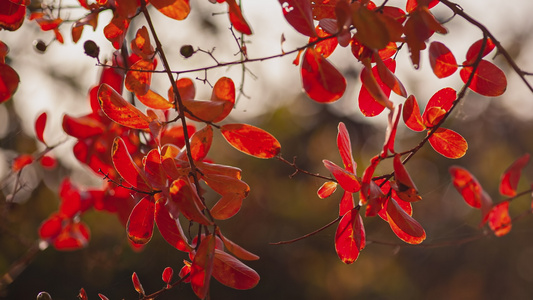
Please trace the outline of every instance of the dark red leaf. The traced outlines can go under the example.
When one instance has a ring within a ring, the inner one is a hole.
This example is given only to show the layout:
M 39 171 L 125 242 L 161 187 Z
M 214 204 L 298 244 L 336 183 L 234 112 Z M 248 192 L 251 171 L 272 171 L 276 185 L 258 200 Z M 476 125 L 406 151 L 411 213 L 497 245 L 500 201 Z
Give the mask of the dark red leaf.
M 17 73 L 13 68 L 6 64 L 0 62 L 0 103 L 4 102 L 10 99 L 13 95 L 17 89 L 20 79 Z M 8 1 L 4 0 L 2 1 Z
M 429 51 L 429 56 L 430 64 L 435 75 L 439 78 L 444 78 L 449 76 L 453 74 L 458 68 L 456 60 L 452 52 L 443 44 L 435 41 L 430 44 Z
M 260 257 L 246 250 L 240 246 L 236 244 L 224 236 L 222 234 L 219 228 L 217 226 L 217 235 L 223 242 L 223 243 L 227 250 L 237 257 L 243 260 L 258 260 Z
M 135 271 L 132 275 L 132 279 L 133 285 L 135 289 L 139 294 L 144 295 L 145 293 L 144 289 Z
M 303 60 L 301 67 L 301 74 L 304 90 L 309 97 L 314 100 L 321 103 L 328 103 L 336 101 L 344 94 L 346 87 L 346 80 L 340 72 L 326 59 L 322 55 L 312 48 L 308 48 L 304 53 Z
M 502 95 L 505 91 L 507 87 L 507 80 L 503 71 L 495 65 L 485 60 L 481 60 L 474 74 L 469 88 L 482 95 L 490 97 L 494 97 Z M 460 76 L 464 83 L 466 84 L 472 73 L 473 67 L 463 67 L 460 71 Z
M 37 139 L 43 143 L 46 144 L 44 140 L 44 139 L 43 135 L 46 124 L 47 116 L 46 112 L 44 112 L 40 114 L 36 120 L 35 125 L 35 130 Z
M 313 23 L 313 16 L 311 6 L 311 2 L 307 0 L 279 0 L 284 16 L 291 26 L 295 29 L 302 34 L 307 36 L 312 37 L 316 36 L 315 27 Z
M 167 287 L 171 287 L 169 286 L 168 286 L 171 282 L 173 275 L 173 269 L 170 267 L 166 267 L 163 272 L 162 275 L 162 279 L 166 284 L 167 282 Z
M 256 271 L 247 266 L 232 256 L 220 250 L 215 249 L 215 255 L 213 265 L 213 276 L 216 280 L 225 285 L 235 289 L 242 290 L 250 289 L 256 286 L 260 279 L 260 278 Z
M 269 133 L 259 128 L 245 124 L 224 124 L 220 129 L 222 134 L 228 143 L 230 143 L 233 147 L 242 152 L 255 157 L 265 159 L 272 158 L 279 154 L 281 146 L 277 139 Z
M 62 217 L 58 214 L 52 214 L 49 218 L 42 222 L 39 229 L 39 234 L 40 238 L 45 240 L 52 239 L 53 239 L 61 233 L 63 220 L 64 218 Z
M 421 198 L 415 185 L 405 167 L 402 163 L 399 154 L 396 154 L 393 160 L 394 171 L 395 181 L 393 185 L 391 182 L 391 185 L 395 190 L 399 198 L 405 201 L 409 202 L 413 202 L 421 200 Z
M 508 167 L 501 177 L 499 189 L 500 193 L 505 196 L 512 197 L 516 195 L 516 191 L 521 174 L 522 169 L 526 166 L 530 158 L 530 154 L 526 154 L 514 161 L 512 165 Z
M 429 9 L 433 7 L 439 3 L 439 0 L 408 0 L 406 4 L 406 11 L 409 13 L 415 9 L 419 4 L 422 5 L 427 5 Z
M 395 107 L 389 112 L 388 119 L 388 123 L 385 140 L 382 153 L 382 157 L 386 157 L 388 152 L 394 154 L 395 152 L 394 147 L 396 134 L 401 112 L 402 110 L 402 106 L 401 104 Z
M 155 208 L 154 199 L 150 196 L 144 196 L 135 206 L 132 211 L 128 220 L 127 227 L 128 238 L 135 244 L 145 244 L 149 242 L 152 237 L 154 225 Z
M 145 191 L 151 191 L 152 189 L 147 178 L 145 174 L 142 170 L 133 160 L 129 153 L 125 143 L 120 137 L 116 137 L 113 144 L 112 152 L 112 156 L 113 164 L 115 168 L 122 178 L 128 183 L 134 187 L 140 190 Z
M 346 264 L 351 264 L 356 260 L 360 252 L 365 246 L 365 232 L 362 220 L 357 209 L 351 209 L 342 218 L 337 228 L 335 236 L 335 249 L 342 262 Z
M 19 3 L 15 3 L 9 0 L 0 0 L 0 28 L 10 31 L 14 31 L 20 28 L 23 23 L 26 12 L 26 6 Z M 4 72 L 0 72 L 1 75 Z
M 454 131 L 449 129 L 443 128 L 438 128 L 429 139 L 429 142 L 433 149 L 445 157 L 455 159 L 460 158 L 465 155 L 468 148 L 468 145 L 465 139 L 461 135 Z

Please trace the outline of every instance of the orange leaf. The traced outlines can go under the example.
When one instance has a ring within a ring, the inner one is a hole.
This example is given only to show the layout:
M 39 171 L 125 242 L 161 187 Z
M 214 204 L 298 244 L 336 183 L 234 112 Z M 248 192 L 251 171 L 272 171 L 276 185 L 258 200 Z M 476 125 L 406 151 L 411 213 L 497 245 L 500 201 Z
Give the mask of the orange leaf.
M 192 251 L 192 247 L 189 244 L 181 226 L 178 220 L 177 215 L 172 217 L 165 206 L 165 201 L 160 200 L 156 202 L 155 207 L 155 220 L 158 228 L 161 234 L 166 241 L 171 245 L 177 249 L 181 251 L 188 252 Z
M 20 5 L 10 1 L 11 0 L 0 0 L 0 27 L 6 30 L 13 31 L 19 29 L 23 22 L 26 12 L 26 8 L 24 5 Z M 1 75 L 4 72 L 0 72 Z
M 420 112 L 419 106 L 414 95 L 410 95 L 406 100 L 404 104 L 403 113 L 403 119 L 407 127 L 414 131 L 420 132 L 426 129 L 423 121 Z
M 151 60 L 155 53 L 154 49 L 150 42 L 150 39 L 147 28 L 144 26 L 137 31 L 135 39 L 131 41 L 131 46 L 132 52 L 136 54 L 145 60 Z
M 492 208 L 489 214 L 488 218 L 488 222 L 489 226 L 493 231 L 495 235 L 499 237 L 505 235 L 510 232 L 512 225 L 512 220 L 509 214 L 509 201 L 506 201 L 499 203 Z
M 196 188 L 192 186 L 189 182 L 181 178 L 179 178 L 172 183 L 170 190 L 171 201 L 169 201 L 168 205 L 172 205 L 176 207 L 188 220 L 196 222 L 205 225 L 212 225 L 212 222 L 207 219 L 205 215 L 201 211 L 202 207 L 198 206 L 202 203 L 196 191 Z M 168 210 L 172 212 L 174 210 L 170 209 Z
M 434 150 L 440 154 L 448 158 L 456 159 L 461 157 L 465 155 L 468 148 L 468 145 L 465 139 L 459 134 L 452 130 L 444 128 L 438 128 L 429 139 L 429 141 Z
M 154 187 L 158 189 L 163 190 L 167 185 L 167 177 L 165 172 L 161 164 L 161 156 L 158 149 L 151 149 L 146 155 L 143 159 L 144 168 L 144 172 L 149 183 Z
M 15 158 L 12 164 L 11 168 L 13 172 L 17 172 L 19 171 L 26 166 L 32 163 L 33 163 L 34 160 L 32 155 L 28 154 L 21 154 Z
M 219 101 L 223 103 L 223 112 L 217 117 L 212 121 L 216 123 L 221 121 L 225 119 L 230 113 L 234 106 L 235 100 L 235 87 L 234 83 L 230 78 L 226 77 L 221 77 L 216 83 L 213 89 L 211 97 L 211 101 Z
M 360 190 L 361 186 L 358 179 L 356 175 L 344 169 L 339 166 L 328 160 L 323 160 L 324 166 L 330 171 L 337 181 L 342 188 L 346 191 L 351 193 L 355 193 Z
M 487 193 L 483 189 L 477 180 L 470 172 L 463 168 L 457 166 L 453 166 L 448 169 L 453 179 L 453 183 L 457 191 L 460 193 L 467 204 L 475 208 L 481 209 L 482 213 L 483 224 L 492 207 L 492 201 Z
M 507 82 L 506 77 L 503 71 L 495 65 L 485 60 L 481 60 L 474 74 L 469 88 L 479 94 L 490 97 L 494 97 L 502 95 L 505 91 L 507 87 Z M 460 71 L 461 80 L 466 84 L 472 73 L 473 67 L 463 67 Z
M 240 290 L 250 289 L 256 286 L 259 282 L 260 278 L 256 271 L 247 266 L 232 256 L 220 250 L 215 249 L 215 254 L 213 266 L 213 272 L 212 274 L 215 279 L 221 283 L 229 287 Z
M 225 0 L 225 1 L 228 5 L 229 15 L 230 21 L 234 28 L 238 31 L 242 33 L 247 35 L 251 35 L 252 31 L 250 27 L 242 14 L 241 9 L 235 0 Z
M 213 269 L 214 264 L 215 252 L 215 237 L 212 235 L 208 235 L 202 240 L 194 257 L 191 267 L 190 276 L 189 275 L 191 286 L 195 294 L 201 299 L 205 299 L 207 295 L 209 289 L 209 285 Z
M 121 137 L 116 137 L 113 143 L 112 154 L 113 165 L 122 178 L 128 183 L 132 186 L 140 190 L 145 191 L 151 191 L 152 189 L 146 176 L 144 173 L 133 160 L 124 142 Z
M 400 104 L 399 106 L 395 107 L 389 112 L 388 119 L 388 123 L 385 140 L 381 156 L 386 157 L 388 152 L 395 153 L 394 147 L 397 128 L 399 121 L 400 117 L 400 113 L 402 110 L 402 105 Z
M 453 104 L 456 99 L 456 91 L 451 88 L 443 88 L 435 93 L 430 99 L 427 104 L 424 112 L 422 118 L 426 127 L 432 127 L 438 124 L 438 123 L 451 108 Z
M 190 11 L 190 7 L 189 0 L 150 0 L 150 3 L 160 12 L 166 16 L 173 19 L 178 20 L 183 20 L 189 15 Z
M 230 143 L 233 147 L 242 152 L 255 157 L 266 159 L 274 157 L 280 153 L 281 146 L 277 139 L 269 133 L 261 129 L 251 125 L 245 124 L 224 124 L 220 129 L 222 134 L 228 143 Z
M 115 13 L 112 19 L 108 25 L 104 29 L 104 34 L 106 38 L 110 41 L 115 49 L 120 49 L 124 41 L 127 30 L 129 26 L 130 20 L 126 18 L 121 16 L 117 13 Z
M 387 219 L 391 228 L 396 235 L 401 239 L 407 243 L 412 244 L 419 244 L 423 242 L 426 238 L 426 234 L 424 230 L 420 224 L 408 214 L 398 205 L 394 199 L 390 198 L 388 199 L 386 211 L 387 215 Z
M 183 105 L 187 108 L 188 112 L 185 112 L 186 117 L 192 120 L 200 122 L 214 122 L 224 115 L 224 110 L 225 111 L 228 103 L 221 101 L 213 101 L 183 100 Z
M 429 53 L 429 58 L 431 67 L 435 75 L 439 78 L 444 78 L 449 76 L 453 74 L 458 68 L 456 60 L 454 56 L 450 50 L 443 44 L 435 41 L 430 44 Z
M 176 83 L 178 90 L 180 96 L 182 100 L 191 100 L 195 98 L 195 91 L 194 82 L 189 78 L 180 78 L 180 79 L 176 81 Z M 174 94 L 172 86 L 171 86 L 168 91 L 168 98 L 171 103 L 175 102 L 174 95 Z
M 360 252 L 365 246 L 365 232 L 362 220 L 357 209 L 351 209 L 344 214 L 337 228 L 335 235 L 335 249 L 342 262 L 346 264 L 351 264 L 356 260 Z
M 522 169 L 526 166 L 529 161 L 530 155 L 526 153 L 526 154 L 519 158 L 510 166 L 506 170 L 501 177 L 500 184 L 499 188 L 500 194 L 510 197 L 516 196 L 516 191 L 521 174 Z
M 154 221 L 154 213 L 155 207 L 152 196 L 144 196 L 135 206 L 132 211 L 128 220 L 127 227 L 128 238 L 135 244 L 145 244 L 149 242 L 151 238 L 153 233 Z
M 285 18 L 292 27 L 302 34 L 311 37 L 316 36 L 316 33 L 314 29 L 312 9 L 311 8 L 311 2 L 307 0 L 279 0 Z
M 139 60 L 131 66 L 131 70 L 126 73 L 125 81 L 125 85 L 128 90 L 138 95 L 145 95 L 149 90 L 152 76 L 152 72 L 155 68 L 154 63 L 150 60 Z
M 317 193 L 318 197 L 322 199 L 326 198 L 330 196 L 335 192 L 337 188 L 337 184 L 336 182 L 328 181 L 329 182 L 325 182 L 318 190 Z
M 44 144 L 46 144 L 43 137 L 45 126 L 46 126 L 47 114 L 46 112 L 42 112 L 38 117 L 35 123 L 35 130 L 37 139 L 43 143 Z
M 174 107 L 174 104 L 171 103 L 157 93 L 149 89 L 144 95 L 136 94 L 136 95 L 140 102 L 150 108 L 157 109 L 165 110 L 170 109 Z
M 409 202 L 413 202 L 421 200 L 421 198 L 415 185 L 405 167 L 402 163 L 400 159 L 400 155 L 398 154 L 394 156 L 393 163 L 395 180 L 394 185 L 392 182 L 391 185 L 400 199 Z
M 140 5 L 140 1 L 136 0 L 115 0 L 115 5 L 116 7 L 115 12 L 119 15 L 124 18 L 130 19 L 135 16 Z
M 240 210 L 244 198 L 248 196 L 250 189 L 246 183 L 236 178 L 218 174 L 205 174 L 203 179 L 209 187 L 222 196 L 214 206 L 210 210 L 212 217 L 221 220 L 230 218 Z
M 338 2 L 342 2 L 343 1 L 333 0 L 317 0 L 315 1 L 311 1 L 313 17 L 315 20 L 319 20 L 327 18 L 332 19 L 334 19 L 336 15 L 335 12 L 335 7 Z
M 416 0 L 408 0 L 406 4 L 406 9 L 409 13 L 416 9 L 418 5 L 427 5 L 429 9 L 433 7 L 439 3 L 439 0 L 422 0 L 424 1 Z
M 309 97 L 314 100 L 321 103 L 328 103 L 336 101 L 344 94 L 346 87 L 346 80 L 338 70 L 318 52 L 312 48 L 308 48 L 304 53 L 303 60 L 301 67 L 301 74 L 304 90 Z
M 191 150 L 191 154 L 192 158 L 196 161 L 200 161 L 204 159 L 207 155 L 212 143 L 213 135 L 213 131 L 211 125 L 207 125 L 203 128 L 192 135 L 190 144 Z
M 143 113 L 134 106 L 128 102 L 110 86 L 104 83 L 100 87 L 98 91 L 98 98 L 100 102 L 100 105 L 105 114 L 112 120 L 124 126 L 137 129 L 145 129 L 149 127 L 150 119 Z
M 4 63 L 0 63 L 0 103 L 4 102 L 10 99 L 13 95 L 17 89 L 20 81 L 20 79 L 16 71 L 10 66 Z

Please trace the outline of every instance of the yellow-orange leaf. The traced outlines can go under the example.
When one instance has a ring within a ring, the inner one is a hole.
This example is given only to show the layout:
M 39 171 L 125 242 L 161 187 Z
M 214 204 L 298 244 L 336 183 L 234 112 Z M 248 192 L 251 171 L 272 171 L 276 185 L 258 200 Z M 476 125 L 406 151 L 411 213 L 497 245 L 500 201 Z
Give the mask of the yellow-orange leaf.
M 168 17 L 177 20 L 183 20 L 189 15 L 190 11 L 190 7 L 189 0 L 150 0 L 150 3 L 159 11 Z
M 142 95 L 136 94 L 137 97 L 141 103 L 142 103 L 148 107 L 155 109 L 159 109 L 163 110 L 170 109 L 174 107 L 174 105 L 168 101 L 163 97 L 157 93 L 150 89 L 145 93 L 147 94 Z

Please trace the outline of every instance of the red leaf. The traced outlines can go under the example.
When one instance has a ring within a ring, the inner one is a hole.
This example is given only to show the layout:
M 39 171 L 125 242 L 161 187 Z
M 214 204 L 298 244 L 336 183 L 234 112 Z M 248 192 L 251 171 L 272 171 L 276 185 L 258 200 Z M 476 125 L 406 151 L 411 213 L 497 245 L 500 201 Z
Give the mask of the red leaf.
M 467 65 L 467 66 L 472 64 L 477 60 L 481 50 L 481 48 L 483 45 L 483 39 L 480 39 L 472 44 L 469 48 L 466 55 L 466 59 L 463 65 Z M 487 38 L 487 40 L 485 43 L 485 47 L 483 53 L 481 54 L 481 58 L 485 57 L 488 54 L 494 49 L 496 45 L 493 42 L 490 38 Z
M 403 85 L 394 74 L 396 66 L 396 62 L 393 58 L 388 59 L 384 62 L 379 55 L 374 55 L 376 61 L 376 65 L 378 72 L 379 77 L 384 84 L 390 89 L 398 95 L 403 97 L 407 97 L 407 93 Z
M 335 7 L 338 2 L 342 2 L 343 1 L 333 0 L 319 0 L 315 1 L 311 1 L 313 15 L 315 20 L 319 20 L 327 18 L 335 18 Z
M 389 198 L 386 209 L 387 215 L 387 219 L 391 228 L 396 235 L 401 239 L 407 243 L 412 244 L 419 244 L 423 242 L 426 238 L 426 234 L 424 230 L 420 224 L 408 214 L 398 205 L 394 199 Z
M 221 101 L 223 104 L 223 111 L 218 117 L 213 120 L 214 123 L 219 122 L 225 119 L 230 113 L 234 106 L 235 100 L 235 87 L 234 83 L 230 78 L 226 77 L 221 77 L 216 83 L 213 89 L 211 97 L 211 101 Z
M 223 242 L 223 243 L 227 250 L 237 257 L 243 260 L 258 260 L 259 258 L 260 257 L 244 249 L 230 240 L 224 236 L 222 234 L 219 228 L 217 226 L 217 235 Z
M 88 227 L 84 223 L 80 222 L 71 222 L 65 225 L 62 231 L 55 239 L 53 245 L 57 250 L 67 251 L 72 250 L 76 250 L 85 247 L 88 243 L 90 237 L 90 233 Z
M 419 106 L 414 95 L 410 95 L 404 103 L 403 112 L 403 119 L 407 127 L 414 131 L 420 132 L 426 129 L 420 111 Z
M 507 87 L 507 82 L 506 77 L 503 71 L 495 65 L 485 60 L 481 60 L 474 74 L 469 88 L 482 95 L 490 97 L 494 97 L 502 95 L 505 91 Z M 463 67 L 460 71 L 461 80 L 466 84 L 472 73 L 473 67 Z
M 444 128 L 438 128 L 429 139 L 429 141 L 434 150 L 445 157 L 455 159 L 460 158 L 465 155 L 468 148 L 468 145 L 465 139 L 459 134 L 452 130 Z
M 46 144 L 44 140 L 43 135 L 46 124 L 47 116 L 46 112 L 44 112 L 40 114 L 36 120 L 35 125 L 36 138 L 44 144 Z
M 344 192 L 339 204 L 339 216 L 344 216 L 344 214 L 348 211 L 354 208 L 355 206 L 353 193 L 352 193 L 345 191 Z
M 17 172 L 19 171 L 26 166 L 32 163 L 33 163 L 33 156 L 29 154 L 22 154 L 15 158 L 12 164 L 11 168 L 13 172 Z
M 152 237 L 154 224 L 155 208 L 154 199 L 150 196 L 145 196 L 136 204 L 131 213 L 128 220 L 127 225 L 127 229 L 128 237 L 133 243 L 138 244 L 145 244 L 149 242 Z
M 0 28 L 10 31 L 14 31 L 20 28 L 24 20 L 26 12 L 26 8 L 24 5 L 20 5 L 9 0 L 0 0 Z M 0 72 L 1 75 L 4 72 Z
M 195 89 L 194 82 L 189 78 L 180 78 L 180 79 L 176 81 L 176 83 L 178 90 L 180 96 L 182 100 L 191 100 L 195 98 Z M 174 94 L 172 86 L 171 86 L 168 91 L 168 98 L 170 102 L 174 102 L 175 101 L 174 96 Z
M 430 99 L 427 104 L 424 112 L 422 116 L 425 126 L 430 127 L 430 128 L 438 124 L 438 123 L 451 108 L 453 105 L 453 103 L 456 99 L 456 91 L 451 88 L 443 88 L 435 93 Z
M 342 188 L 346 191 L 351 193 L 355 193 L 359 191 L 361 187 L 359 180 L 356 175 L 344 169 L 339 166 L 328 160 L 323 160 L 324 166 L 330 171 L 337 181 Z
M 317 193 L 318 197 L 322 199 L 326 198 L 330 196 L 335 192 L 337 187 L 337 183 L 336 182 L 328 181 L 329 182 L 325 182 L 318 190 Z
M 191 154 L 192 158 L 196 161 L 200 161 L 204 159 L 207 155 L 212 143 L 213 135 L 213 131 L 211 125 L 207 125 L 203 128 L 192 135 L 190 144 L 191 148 Z
M 161 156 L 158 149 L 151 149 L 148 153 L 143 159 L 144 169 L 144 173 L 150 185 L 158 189 L 163 190 L 167 185 L 167 177 L 165 172 L 161 164 Z
M 391 89 L 384 84 L 379 77 L 377 67 L 373 67 L 371 72 L 367 69 L 369 68 L 365 66 L 361 72 L 360 76 L 362 84 L 358 99 L 361 112 L 368 117 L 375 116 L 381 113 L 385 107 L 392 109 L 393 103 L 388 98 L 390 95 Z
M 458 68 L 456 60 L 452 52 L 443 44 L 435 41 L 431 43 L 429 50 L 429 58 L 431 67 L 435 75 L 439 78 L 444 78 L 449 76 L 453 74 Z
M 365 232 L 362 220 L 357 209 L 351 209 L 342 218 L 337 228 L 335 236 L 335 249 L 342 262 L 346 264 L 351 264 L 356 260 L 360 252 L 365 246 Z
M 13 95 L 17 89 L 20 79 L 16 71 L 8 65 L 0 62 L 0 103 L 4 102 L 10 99 Z M 3 0 L 6 1 L 8 0 Z
M 124 41 L 127 30 L 129 26 L 130 21 L 129 19 L 119 15 L 118 13 L 115 13 L 112 19 L 108 25 L 104 29 L 104 34 L 106 38 L 110 41 L 115 49 L 120 49 Z
M 311 37 L 317 36 L 314 29 L 312 9 L 311 8 L 311 2 L 307 0 L 279 0 L 284 16 L 291 26 L 295 29 L 302 34 Z
M 280 153 L 281 146 L 277 139 L 269 133 L 259 128 L 245 124 L 224 124 L 220 129 L 222 134 L 228 143 L 230 143 L 233 147 L 242 152 L 255 157 L 266 159 L 274 157 Z
M 145 95 L 149 90 L 152 76 L 152 72 L 155 68 L 153 61 L 149 60 L 139 60 L 132 65 L 129 70 L 126 74 L 125 81 L 125 85 L 128 90 L 138 95 Z
M 189 0 L 150 0 L 150 4 L 151 4 L 160 12 L 166 16 L 173 19 L 178 20 L 183 20 L 189 15 L 190 11 L 190 7 Z
M 82 287 L 79 292 L 78 297 L 81 300 L 88 300 L 88 297 L 85 290 Z
M 356 170 L 356 164 L 353 158 L 350 137 L 345 125 L 342 121 L 338 125 L 337 146 L 343 162 L 345 169 L 355 174 Z
M 316 44 L 315 43 L 314 49 L 325 58 L 326 58 L 332 54 L 336 48 L 338 44 L 337 38 L 330 38 L 325 40 L 321 41 Z M 330 36 L 330 34 L 323 30 L 321 27 L 317 26 L 315 29 L 318 37 L 312 37 L 309 39 L 309 43 L 315 42 L 319 38 L 324 38 Z
M 216 280 L 225 285 L 235 289 L 242 290 L 250 289 L 256 286 L 260 279 L 260 278 L 256 271 L 247 266 L 232 256 L 220 250 L 215 249 L 215 255 L 213 265 L 213 276 Z
M 514 161 L 512 165 L 508 167 L 501 177 L 499 189 L 501 195 L 512 197 L 516 195 L 516 191 L 521 174 L 522 169 L 526 166 L 530 158 L 530 154 L 526 154 Z
M 395 142 L 395 138 L 400 117 L 400 113 L 402 110 L 402 105 L 400 104 L 399 106 L 395 107 L 389 112 L 388 119 L 388 124 L 386 132 L 386 136 L 383 148 L 382 154 L 383 158 L 387 156 L 387 152 L 395 153 L 394 146 Z
M 210 210 L 212 217 L 221 220 L 230 218 L 240 210 L 243 199 L 248 196 L 250 189 L 246 183 L 236 178 L 224 175 L 216 174 L 204 174 L 203 180 L 206 182 L 209 187 L 222 196 L 222 197 Z
M 104 125 L 98 120 L 97 120 L 92 116 L 86 116 L 75 118 L 68 115 L 64 115 L 62 125 L 64 131 L 69 135 L 75 137 L 79 139 L 84 139 L 98 135 L 102 134 L 105 129 Z
M 194 292 L 200 299 L 204 299 L 207 295 L 209 288 L 209 284 L 213 270 L 215 254 L 215 237 L 212 235 L 208 235 L 202 240 L 194 257 L 191 267 L 190 276 L 189 275 L 191 286 Z
M 424 1 L 416 0 L 408 0 L 406 4 L 406 11 L 409 13 L 413 11 L 419 4 L 420 2 L 420 5 L 427 5 L 429 9 L 433 7 L 439 3 L 439 0 L 422 0 Z
M 132 281 L 135 289 L 139 294 L 144 295 L 145 293 L 144 289 L 135 271 L 132 275 Z
M 207 219 L 205 215 L 200 210 L 204 208 L 195 188 L 188 182 L 183 179 L 179 178 L 173 182 L 170 188 L 170 192 L 171 200 L 168 205 L 175 205 L 179 210 L 188 220 L 196 222 L 205 225 L 212 225 L 213 223 Z M 168 209 L 172 214 L 173 210 Z
M 149 89 L 144 95 L 136 94 L 136 95 L 140 102 L 150 108 L 157 109 L 165 110 L 170 109 L 174 107 L 174 104 L 171 103 L 157 93 Z
M 413 202 L 421 200 L 421 198 L 415 185 L 405 167 L 402 163 L 400 159 L 400 155 L 396 154 L 393 161 L 395 179 L 394 186 L 392 183 L 391 185 L 396 191 L 396 193 L 400 199 L 409 202 Z
M 48 155 L 44 155 L 40 160 L 40 164 L 46 169 L 52 169 L 56 167 L 57 166 L 57 162 L 55 158 L 51 156 Z
M 494 206 L 490 211 L 488 218 L 488 222 L 489 226 L 493 231 L 495 235 L 499 237 L 505 235 L 510 232 L 512 225 L 512 220 L 509 214 L 509 201 L 504 201 Z
M 162 275 L 162 280 L 169 285 L 172 279 L 174 273 L 172 268 L 170 267 L 166 267 L 163 272 Z M 169 287 L 171 286 L 166 286 Z
M 252 31 L 250 27 L 242 14 L 241 10 L 239 6 L 235 0 L 225 0 L 228 5 L 229 15 L 230 21 L 235 29 L 240 32 L 247 35 L 251 35 Z
M 128 183 L 134 187 L 140 190 L 145 191 L 151 191 L 152 189 L 146 176 L 139 166 L 135 163 L 129 153 L 125 143 L 120 137 L 116 137 L 113 143 L 112 154 L 113 165 L 122 178 Z
M 309 97 L 314 100 L 321 103 L 328 103 L 336 101 L 344 94 L 346 87 L 346 80 L 340 72 L 326 59 L 322 55 L 312 48 L 308 48 L 304 53 L 303 60 L 301 67 L 301 74 L 304 90 Z
M 58 214 L 53 214 L 47 219 L 41 223 L 39 230 L 39 235 L 41 239 L 53 239 L 61 233 L 62 227 L 63 217 L 62 217 Z
M 98 96 L 100 103 L 100 105 L 105 114 L 112 120 L 124 126 L 137 129 L 145 129 L 149 127 L 150 119 L 143 113 L 134 106 L 128 102 L 110 86 L 104 83 L 100 87 L 98 91 Z
M 453 179 L 453 183 L 458 192 L 462 195 L 463 199 L 471 206 L 482 210 L 483 220 L 485 217 L 489 212 L 492 205 L 492 201 L 488 195 L 486 194 L 477 180 L 470 172 L 463 168 L 457 166 L 453 166 L 448 169 Z
M 158 228 L 161 234 L 166 241 L 171 245 L 177 249 L 184 252 L 191 252 L 193 249 L 189 244 L 181 226 L 176 216 L 172 217 L 165 206 L 165 201 L 161 200 L 158 200 L 155 205 L 155 220 Z

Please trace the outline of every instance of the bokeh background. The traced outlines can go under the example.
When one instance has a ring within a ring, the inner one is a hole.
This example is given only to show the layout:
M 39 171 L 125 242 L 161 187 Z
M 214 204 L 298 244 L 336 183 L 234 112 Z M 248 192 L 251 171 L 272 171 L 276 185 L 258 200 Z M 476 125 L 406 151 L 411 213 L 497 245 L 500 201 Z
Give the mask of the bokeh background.
M 240 167 L 252 191 L 238 215 L 220 223 L 225 235 L 262 258 L 249 264 L 262 276 L 259 285 L 250 291 L 236 291 L 211 281 L 211 299 L 533 299 L 533 216 L 527 214 L 515 222 L 510 234 L 499 238 L 488 236 L 477 239 L 485 231 L 479 228 L 480 213 L 465 204 L 453 187 L 448 174 L 449 165 L 459 165 L 471 171 L 496 202 L 502 200 L 498 193 L 500 174 L 518 157 L 533 150 L 533 95 L 500 57 L 493 53 L 488 56 L 506 72 L 509 83 L 507 92 L 499 98 L 486 98 L 470 92 L 445 126 L 462 134 L 470 144 L 467 154 L 459 160 L 447 160 L 426 146 L 406 165 L 424 200 L 414 204 L 414 216 L 425 228 L 428 238 L 421 246 L 411 247 L 399 241 L 380 218 L 364 218 L 368 239 L 379 242 L 369 243 L 353 265 L 345 265 L 338 259 L 334 249 L 335 225 L 307 239 L 287 245 L 268 245 L 273 242 L 299 237 L 328 223 L 337 217 L 340 190 L 328 199 L 319 199 L 315 193 L 323 181 L 301 174 L 290 177 L 294 170 L 277 160 L 259 160 L 239 153 L 217 137 L 210 155 L 217 162 Z M 268 130 L 281 141 L 283 156 L 290 161 L 295 156 L 298 166 L 311 172 L 327 175 L 322 158 L 341 163 L 335 141 L 338 121 L 345 122 L 350 132 L 354 155 L 361 172 L 384 143 L 385 115 L 366 120 L 358 111 L 359 66 L 348 49 L 338 49 L 331 59 L 347 78 L 349 86 L 345 96 L 333 105 L 318 105 L 302 94 L 298 67 L 292 65 L 293 55 L 246 66 L 242 96 L 231 115 L 232 121 L 249 123 Z M 47 291 L 56 299 L 74 299 L 82 286 L 94 300 L 99 292 L 112 299 L 137 299 L 131 281 L 131 273 L 136 271 L 148 293 L 162 288 L 161 273 L 168 265 L 178 272 L 186 256 L 168 245 L 157 233 L 142 252 L 135 252 L 127 245 L 125 231 L 115 216 L 100 212 L 88 212 L 81 217 L 91 228 L 92 237 L 87 249 L 71 252 L 59 252 L 50 247 L 38 253 L 23 266 L 22 273 L 9 284 L 2 279 L 0 299 L 34 299 L 40 291 Z M 96 83 L 99 70 L 92 59 L 83 55 L 82 43 L 72 44 L 68 37 L 69 27 L 65 26 L 66 45 L 51 43 L 43 54 L 33 50 L 34 39 L 50 41 L 53 34 L 40 32 L 36 25 L 27 22 L 19 32 L 0 32 L 0 39 L 10 46 L 9 62 L 20 74 L 21 84 L 13 100 L 0 105 L 0 178 L 6 178 L 15 153 L 33 153 L 43 149 L 34 139 L 33 123 L 39 112 L 46 111 L 50 114 L 44 138 L 52 144 L 67 139 L 60 126 L 63 114 L 82 115 L 88 112 L 87 89 Z M 71 152 L 72 140 L 53 151 L 60 164 L 53 172 L 31 166 L 23 172 L 27 190 L 15 203 L 7 203 L 8 182 L 1 183 L 6 189 L 0 199 L 0 273 L 4 274 L 36 244 L 38 226 L 58 205 L 57 186 L 66 175 L 81 186 L 101 186 L 102 179 L 77 163 Z M 196 54 L 189 60 L 179 56 L 179 48 L 185 44 L 211 51 L 219 61 L 235 60 L 238 47 L 231 34 L 224 6 L 203 1 L 192 1 L 192 12 L 186 21 L 177 22 L 158 15 L 156 25 L 175 70 L 183 70 L 215 64 L 207 55 Z M 507 4 L 493 1 L 458 1 L 464 10 L 490 29 L 525 71 L 533 71 L 533 61 L 530 57 L 533 3 L 523 0 Z M 277 54 L 305 44 L 306 40 L 292 29 L 283 18 L 279 2 L 271 1 L 243 1 L 243 11 L 255 34 L 246 39 L 250 58 Z M 410 94 L 415 94 L 422 105 L 440 88 L 449 86 L 460 90 L 461 84 L 458 74 L 440 81 L 431 72 L 425 51 L 421 70 L 413 70 L 405 48 L 398 58 L 398 75 Z M 461 62 L 470 44 L 482 37 L 478 29 L 456 17 L 445 24 L 450 34 L 431 38 L 444 42 Z M 100 45 L 102 57 L 111 55 L 111 46 L 102 36 L 102 29 L 112 16 L 103 14 L 95 33 L 86 27 L 82 40 L 93 39 Z M 423 134 L 412 133 L 401 123 L 395 148 L 402 150 L 411 148 L 423 138 Z M 213 83 L 221 76 L 231 76 L 239 87 L 242 80 L 242 67 L 209 70 L 206 77 Z M 531 209 L 531 196 L 513 200 L 510 206 L 511 216 L 516 217 Z M 195 299 L 187 285 L 172 290 L 157 299 Z M 533 166 L 524 170 L 519 190 L 527 190 L 533 180 Z M 440 20 L 447 20 L 452 14 L 440 3 L 433 11 Z M 154 76 L 154 89 L 164 92 L 168 87 L 165 76 Z M 199 98 L 209 98 L 210 87 L 196 80 Z M 77 19 L 83 11 L 72 9 L 63 11 L 65 19 Z M 185 74 L 192 78 L 206 78 L 204 72 Z M 404 6 L 404 1 L 391 1 L 390 5 Z M 378 172 L 390 172 L 385 164 Z M 135 22 L 131 28 L 141 26 L 143 22 Z M 287 41 L 280 44 L 282 33 Z

